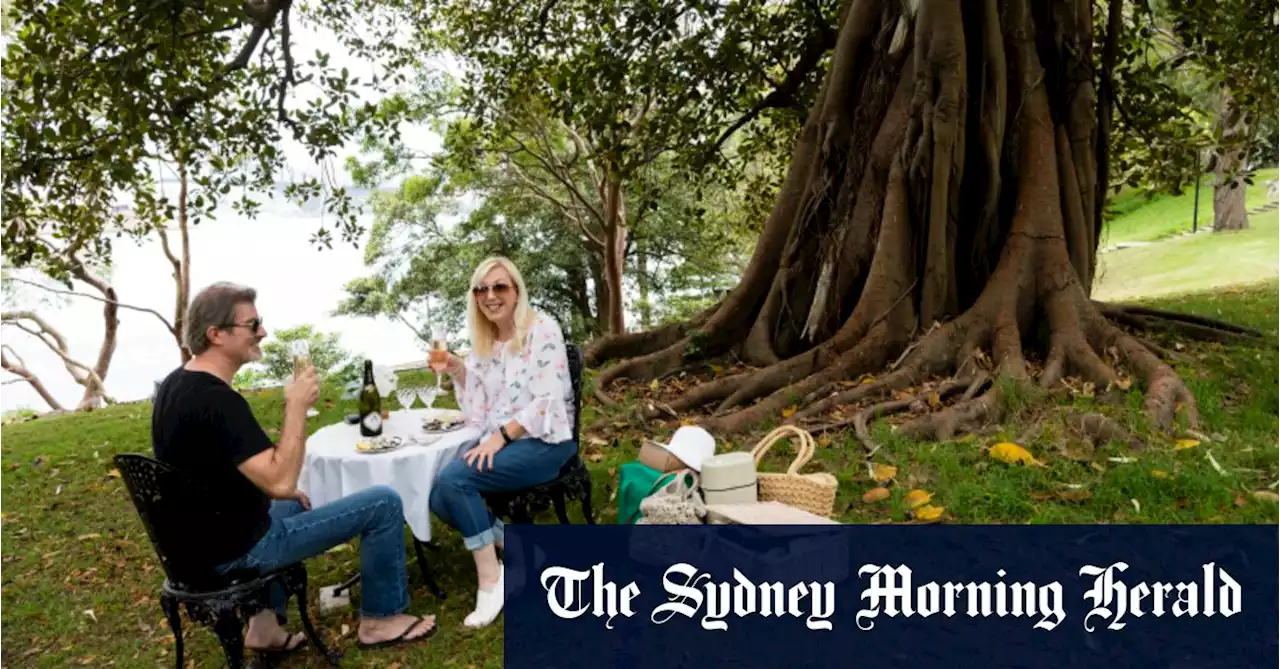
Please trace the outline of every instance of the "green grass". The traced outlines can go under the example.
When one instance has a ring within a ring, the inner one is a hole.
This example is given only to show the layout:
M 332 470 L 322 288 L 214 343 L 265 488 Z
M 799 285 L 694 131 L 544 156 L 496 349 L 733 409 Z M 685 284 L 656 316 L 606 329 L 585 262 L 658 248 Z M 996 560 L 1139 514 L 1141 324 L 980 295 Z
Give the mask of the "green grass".
M 942 443 L 917 443 L 902 438 L 883 420 L 872 429 L 883 445 L 875 461 L 897 467 L 889 501 L 863 504 L 861 495 L 873 486 L 851 433 L 820 439 L 821 449 L 806 471 L 826 469 L 840 478 L 837 511 L 842 523 L 889 523 L 911 518 L 902 498 L 913 487 L 930 492 L 933 504 L 945 508 L 944 523 L 1277 523 L 1277 505 L 1251 496 L 1277 480 L 1277 282 L 1259 286 L 1159 301 L 1160 306 L 1222 318 L 1266 330 L 1270 338 L 1256 346 L 1233 347 L 1162 341 L 1199 400 L 1207 442 L 1179 451 L 1166 439 L 1152 437 L 1144 451 L 1132 452 L 1120 444 L 1102 444 L 1092 453 L 1065 430 L 1052 410 L 1001 426 L 1000 432 Z M 149 403 L 140 403 L 91 412 L 48 417 L 4 427 L 1 454 L 5 508 L 1 526 L 4 619 L 1 663 L 7 666 L 79 666 L 154 667 L 172 662 L 173 643 L 155 597 L 163 575 L 120 479 L 112 476 L 111 456 L 124 452 L 149 452 Z M 441 634 L 425 645 L 361 653 L 354 645 L 355 620 L 351 609 L 317 617 L 321 632 L 345 653 L 345 666 L 502 666 L 502 619 L 484 631 L 463 632 L 460 621 L 474 603 L 474 570 L 457 534 L 437 524 L 439 552 L 430 555 L 436 575 L 450 596 L 442 603 L 425 592 L 411 563 L 412 613 L 438 613 Z M 666 431 L 643 433 L 621 422 L 584 437 L 584 449 L 593 472 L 599 523 L 613 522 L 617 466 L 635 457 L 640 436 L 666 437 Z M 309 560 L 313 603 L 319 586 L 337 583 L 357 568 L 358 552 L 349 548 Z M 1142 397 L 1136 389 L 1112 398 L 1078 396 L 1071 401 L 1082 408 L 1104 412 L 1141 431 L 1137 409 Z M 991 459 L 984 450 L 994 442 L 1027 434 L 1023 443 L 1046 467 L 1011 466 Z M 187 653 L 197 666 L 220 666 L 221 655 L 211 632 L 187 624 Z M 247 395 L 258 417 L 269 430 L 279 429 L 281 401 L 277 390 Z M 338 401 L 339 389 L 326 387 L 312 428 L 341 420 L 352 404 Z M 782 472 L 790 458 L 777 447 L 762 468 Z M 312 653 L 290 659 L 290 667 L 323 667 Z M 584 413 L 584 426 L 602 416 L 589 404 Z M 748 447 L 756 442 L 744 438 L 723 447 Z M 337 640 L 345 624 L 351 632 Z M 432 383 L 429 373 L 415 378 Z
M 1124 189 L 1109 200 L 1108 207 L 1113 217 L 1104 227 L 1102 246 L 1124 242 L 1154 241 L 1191 230 L 1194 216 L 1198 210 L 1198 227 L 1211 227 L 1213 220 L 1213 191 L 1211 177 L 1201 180 L 1198 208 L 1196 202 L 1194 184 L 1180 195 L 1160 194 L 1149 197 L 1132 189 Z M 1276 179 L 1280 172 L 1277 167 L 1256 171 L 1253 185 L 1247 187 L 1246 208 L 1251 209 L 1273 200 L 1267 195 L 1265 181 Z M 1276 212 L 1270 212 L 1260 218 L 1276 219 Z M 1250 225 L 1256 225 L 1260 217 L 1253 217 Z
M 1280 217 L 1274 211 L 1252 217 L 1250 229 L 1230 232 L 1213 232 L 1170 239 L 1146 246 L 1126 248 L 1099 255 L 1094 297 L 1103 300 L 1124 300 L 1140 297 L 1181 294 L 1277 278 L 1280 262 Z

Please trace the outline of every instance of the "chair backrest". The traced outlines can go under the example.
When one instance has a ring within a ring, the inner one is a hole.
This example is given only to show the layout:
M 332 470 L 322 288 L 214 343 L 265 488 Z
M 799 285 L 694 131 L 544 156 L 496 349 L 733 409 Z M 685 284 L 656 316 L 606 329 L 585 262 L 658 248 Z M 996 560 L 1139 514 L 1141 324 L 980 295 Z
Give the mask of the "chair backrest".
M 583 371 L 585 365 L 583 352 L 576 344 L 566 344 L 566 350 L 574 400 L 573 436 L 574 440 L 580 442 L 581 411 L 582 407 Z
M 210 570 L 190 566 L 199 558 L 191 553 L 197 543 L 192 540 L 194 534 L 209 530 L 192 522 L 192 512 L 201 505 L 202 491 L 184 472 L 157 460 L 137 453 L 115 455 L 114 460 L 164 570 L 171 581 L 189 585 L 199 585 L 215 579 Z

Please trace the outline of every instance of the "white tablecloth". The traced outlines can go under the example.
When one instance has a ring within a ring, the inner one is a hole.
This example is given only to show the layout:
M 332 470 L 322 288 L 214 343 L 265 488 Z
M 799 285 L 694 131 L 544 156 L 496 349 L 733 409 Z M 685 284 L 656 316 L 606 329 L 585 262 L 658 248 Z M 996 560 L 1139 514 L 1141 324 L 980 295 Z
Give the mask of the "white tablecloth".
M 367 454 L 356 450 L 356 444 L 363 439 L 357 425 L 339 423 L 323 427 L 308 437 L 304 462 L 299 479 L 299 488 L 308 495 L 314 508 L 375 485 L 386 485 L 399 492 L 403 503 L 405 518 L 415 537 L 424 542 L 431 539 L 429 500 L 433 483 L 443 467 L 461 455 L 464 447 L 480 438 L 478 430 L 465 428 L 439 436 L 426 434 L 422 429 L 423 420 L 445 414 L 458 415 L 457 411 L 434 409 L 392 411 L 383 428 L 383 437 L 412 437 L 428 445 L 410 443 L 389 452 Z

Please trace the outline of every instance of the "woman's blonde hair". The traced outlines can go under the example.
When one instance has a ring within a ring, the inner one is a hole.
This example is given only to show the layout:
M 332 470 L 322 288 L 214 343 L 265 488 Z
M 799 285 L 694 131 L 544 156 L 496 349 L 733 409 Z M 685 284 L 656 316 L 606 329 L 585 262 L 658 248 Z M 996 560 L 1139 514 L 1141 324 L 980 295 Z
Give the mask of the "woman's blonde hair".
M 511 345 L 514 351 L 518 353 L 523 349 L 524 341 L 534 321 L 535 313 L 529 301 L 525 283 L 521 274 L 514 264 L 509 259 L 499 256 L 493 256 L 482 261 L 473 274 L 470 284 L 471 289 L 477 287 L 488 273 L 497 267 L 502 267 L 509 274 L 517 296 L 517 302 L 514 310 L 515 332 Z M 473 293 L 467 297 L 469 301 L 468 314 L 469 328 L 472 347 L 476 354 L 482 357 L 492 356 L 498 329 L 481 311 L 477 297 Z

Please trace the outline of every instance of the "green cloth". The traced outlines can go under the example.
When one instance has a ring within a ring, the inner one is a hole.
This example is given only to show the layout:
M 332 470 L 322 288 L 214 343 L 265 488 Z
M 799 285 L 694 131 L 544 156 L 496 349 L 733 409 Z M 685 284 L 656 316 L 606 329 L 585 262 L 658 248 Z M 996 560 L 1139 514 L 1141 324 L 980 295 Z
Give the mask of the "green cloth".
M 617 524 L 634 524 L 642 518 L 640 502 L 674 478 L 674 473 L 663 473 L 638 461 L 633 461 L 621 465 L 619 469 L 618 507 Z

